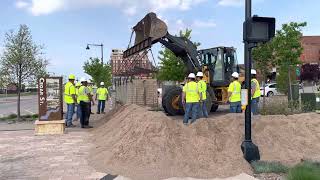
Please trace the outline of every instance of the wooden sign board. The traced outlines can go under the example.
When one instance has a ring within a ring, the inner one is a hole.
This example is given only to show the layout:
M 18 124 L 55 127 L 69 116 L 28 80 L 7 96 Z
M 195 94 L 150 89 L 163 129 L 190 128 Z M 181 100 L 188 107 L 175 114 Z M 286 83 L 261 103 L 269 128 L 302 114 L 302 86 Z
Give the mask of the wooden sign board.
M 39 78 L 38 83 L 38 93 L 39 115 L 39 121 L 51 121 L 62 120 L 63 118 L 63 94 L 62 81 L 62 77 L 45 77 L 43 78 Z

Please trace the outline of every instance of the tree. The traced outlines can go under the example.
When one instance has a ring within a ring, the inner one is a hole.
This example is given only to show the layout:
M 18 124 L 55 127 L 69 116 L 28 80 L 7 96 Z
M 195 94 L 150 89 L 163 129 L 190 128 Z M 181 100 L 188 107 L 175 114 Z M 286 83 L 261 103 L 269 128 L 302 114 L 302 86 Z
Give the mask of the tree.
M 270 41 L 270 42 L 263 44 L 259 44 L 258 47 L 254 48 L 252 54 L 254 62 L 255 67 L 262 75 L 264 83 L 265 81 L 266 83 L 266 78 L 270 71 L 275 65 L 274 48 L 273 41 Z M 264 94 L 263 99 L 263 109 L 265 106 L 265 91 L 262 93 Z
M 295 78 L 295 73 L 291 70 L 298 64 L 300 64 L 300 59 L 299 59 L 303 49 L 301 45 L 300 40 L 302 36 L 302 28 L 308 24 L 306 22 L 300 23 L 294 22 L 282 25 L 282 29 L 277 31 L 275 38 L 273 40 L 274 48 L 275 50 L 276 64 L 279 69 L 279 75 L 277 76 L 277 80 L 278 90 L 283 93 L 287 94 L 291 84 L 291 80 Z
M 182 60 L 181 58 L 175 56 L 173 52 L 166 48 L 163 50 L 159 51 L 160 56 L 158 57 L 160 61 L 159 70 L 157 76 L 159 80 L 170 81 L 183 81 L 185 77 L 186 73 L 186 68 L 185 64 Z M 192 30 L 187 28 L 184 32 L 182 31 L 179 32 L 179 36 L 191 39 L 191 34 Z M 200 43 L 195 43 L 196 47 L 200 45 Z
M 89 60 L 85 62 L 83 68 L 85 72 L 93 78 L 93 82 L 98 85 L 100 82 L 104 82 L 106 87 L 108 87 L 112 85 L 111 78 L 112 78 L 111 71 L 111 66 L 108 64 L 101 64 L 101 60 L 98 58 L 93 58 L 95 59 L 90 58 Z
M 18 97 L 17 104 L 17 117 L 20 121 L 20 99 L 22 84 L 26 82 L 35 81 L 37 77 L 46 71 L 46 66 L 48 65 L 48 61 L 43 58 L 43 52 L 42 54 L 43 47 L 38 45 L 33 42 L 31 32 L 27 25 L 20 25 L 18 32 L 11 31 L 5 34 L 5 45 L 3 54 L 0 62 L 1 66 L 0 73 L 1 74 L 8 78 L 8 82 L 17 84 L 17 93 Z

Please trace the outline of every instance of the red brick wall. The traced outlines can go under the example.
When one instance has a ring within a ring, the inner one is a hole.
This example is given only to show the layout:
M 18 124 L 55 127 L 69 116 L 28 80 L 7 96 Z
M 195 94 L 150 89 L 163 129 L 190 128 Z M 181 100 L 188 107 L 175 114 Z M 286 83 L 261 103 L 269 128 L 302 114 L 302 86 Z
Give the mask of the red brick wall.
M 303 36 L 301 40 L 302 47 L 304 48 L 303 53 L 300 58 L 303 63 L 320 63 L 320 36 Z

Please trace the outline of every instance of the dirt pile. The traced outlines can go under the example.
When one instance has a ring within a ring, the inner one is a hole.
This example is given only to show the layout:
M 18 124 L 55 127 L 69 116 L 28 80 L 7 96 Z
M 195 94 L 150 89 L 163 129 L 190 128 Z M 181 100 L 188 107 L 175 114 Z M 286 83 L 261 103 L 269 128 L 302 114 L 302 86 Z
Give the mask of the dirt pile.
M 92 152 L 91 164 L 99 170 L 103 172 L 110 172 L 115 174 L 119 174 L 139 180 L 144 180 L 163 179 L 173 177 L 185 177 L 208 178 L 234 176 L 244 172 L 250 174 L 252 173 L 250 166 L 243 158 L 240 146 L 243 139 L 243 115 L 234 114 L 230 114 L 215 116 L 209 119 L 201 119 L 192 125 L 184 126 L 181 121 L 167 116 L 161 112 L 157 112 L 149 111 L 144 108 L 134 105 L 130 105 L 125 107 L 110 117 L 108 121 L 93 131 L 93 140 L 97 147 Z M 319 115 L 313 114 L 308 114 L 300 117 L 290 116 L 256 117 L 253 126 L 254 141 L 258 144 L 261 151 L 262 159 L 269 160 L 278 160 L 290 163 L 297 161 L 305 156 L 314 155 L 320 152 L 320 120 Z

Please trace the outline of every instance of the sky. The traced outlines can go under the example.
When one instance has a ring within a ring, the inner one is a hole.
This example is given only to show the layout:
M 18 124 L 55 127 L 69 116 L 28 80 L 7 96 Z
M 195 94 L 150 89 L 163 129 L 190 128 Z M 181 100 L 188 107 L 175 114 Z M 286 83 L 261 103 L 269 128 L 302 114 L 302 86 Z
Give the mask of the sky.
M 188 28 L 192 29 L 192 40 L 201 43 L 200 49 L 221 46 L 232 46 L 237 48 L 237 54 L 239 62 L 243 63 L 242 25 L 244 20 L 244 0 L 0 0 L 0 55 L 3 50 L 5 33 L 11 30 L 17 31 L 20 24 L 24 24 L 28 25 L 32 33 L 33 39 L 36 44 L 44 45 L 44 55 L 49 61 L 48 71 L 57 75 L 67 75 L 72 73 L 79 77 L 86 76 L 83 72 L 82 67 L 85 61 L 92 57 L 100 57 L 100 49 L 92 47 L 90 50 L 86 50 L 87 43 L 104 43 L 104 60 L 108 61 L 110 58 L 111 49 L 116 48 L 125 49 L 128 45 L 132 27 L 149 12 L 156 12 L 159 17 L 167 23 L 170 34 L 176 34 L 181 30 Z M 281 28 L 281 25 L 292 21 L 299 22 L 307 21 L 308 25 L 303 30 L 304 35 L 320 35 L 320 16 L 319 12 L 320 0 L 253 0 L 252 13 L 261 16 L 275 17 L 277 22 L 276 29 Z M 152 49 L 157 62 L 158 51 L 163 47 L 156 44 Z

